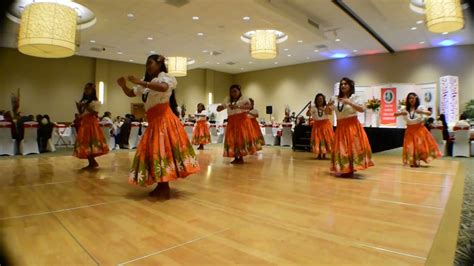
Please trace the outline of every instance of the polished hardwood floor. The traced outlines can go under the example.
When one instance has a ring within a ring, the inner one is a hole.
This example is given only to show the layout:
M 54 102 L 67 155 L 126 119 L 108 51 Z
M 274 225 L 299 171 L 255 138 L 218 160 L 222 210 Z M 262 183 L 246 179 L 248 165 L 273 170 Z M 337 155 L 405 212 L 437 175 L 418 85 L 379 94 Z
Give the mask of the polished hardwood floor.
M 359 172 L 356 179 L 336 178 L 328 173 L 329 160 L 317 161 L 311 153 L 293 152 L 288 148 L 265 147 L 259 155 L 246 157 L 245 165 L 230 165 L 228 159 L 221 157 L 222 145 L 210 145 L 198 153 L 201 169 L 200 173 L 172 183 L 171 200 L 162 201 L 147 197 L 151 189 L 132 186 L 127 183 L 127 173 L 135 151 L 113 152 L 98 159 L 101 168 L 95 172 L 78 170 L 87 163 L 71 156 L 13 157 L 0 160 L 0 216 L 1 234 L 11 260 L 18 265 L 219 265 L 237 264 L 258 265 L 282 264 L 287 265 L 423 265 L 427 260 L 450 196 L 460 165 L 457 161 L 437 160 L 426 167 L 414 168 L 401 166 L 401 156 L 374 154 L 375 167 Z

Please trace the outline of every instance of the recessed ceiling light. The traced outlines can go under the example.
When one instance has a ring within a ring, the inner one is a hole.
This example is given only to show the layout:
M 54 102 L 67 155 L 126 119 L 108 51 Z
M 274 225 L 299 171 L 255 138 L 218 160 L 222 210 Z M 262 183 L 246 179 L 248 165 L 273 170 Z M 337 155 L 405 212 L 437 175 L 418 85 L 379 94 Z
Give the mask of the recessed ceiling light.
M 446 46 L 450 46 L 456 44 L 457 42 L 447 39 L 449 40 L 445 40 L 441 42 L 439 42 L 439 45 Z
M 131 59 L 128 61 L 133 62 L 135 61 Z
M 278 64 L 278 62 L 274 62 L 274 64 Z
M 253 62 L 251 61 L 247 62 L 250 64 L 253 64 Z
M 156 54 L 156 51 L 150 51 L 151 54 Z
M 220 62 L 215 63 L 218 64 L 220 64 Z
M 418 29 L 416 28 L 418 27 L 412 27 L 409 29 L 414 30 Z
M 286 48 L 285 47 L 284 51 L 288 51 L 290 49 Z
M 90 43 L 96 43 L 96 41 L 94 40 L 90 40 Z
M 341 41 L 342 40 L 338 38 L 334 40 L 336 41 L 337 42 Z
M 123 53 L 124 52 L 119 52 L 121 51 L 117 52 L 117 54 L 122 55 Z
M 299 40 L 296 42 L 300 43 L 303 43 L 303 40 Z
M 153 37 L 147 37 L 147 40 L 153 40 Z
M 291 57 L 291 54 L 286 55 L 289 57 Z
M 201 32 L 200 32 L 196 34 L 199 36 L 203 36 L 205 34 Z
M 242 19 L 246 21 L 250 20 L 250 17 L 246 16 L 245 15 Z
M 419 44 L 426 44 L 424 43 L 426 42 L 423 41 L 419 42 Z
M 423 22 L 423 20 L 419 20 L 415 23 L 418 24 L 422 24 Z
M 358 52 L 358 50 L 354 49 L 353 52 Z
M 240 68 L 240 70 L 244 70 L 244 68 Z
M 209 61 L 204 62 L 207 64 L 209 64 Z
M 343 58 L 347 57 L 347 54 L 341 53 L 334 53 L 336 54 L 332 54 L 331 57 L 334 58 Z
M 314 52 L 319 52 L 319 50 L 314 50 Z
M 310 59 L 310 57 L 306 57 L 306 59 Z
M 201 52 L 205 53 L 208 53 L 208 50 L 204 50 Z
M 192 19 L 194 20 L 198 20 L 201 19 L 197 16 L 193 16 Z
M 443 32 L 442 35 L 446 35 L 450 32 Z
M 132 18 L 134 17 L 134 14 L 133 13 L 129 13 L 128 12 L 127 17 Z

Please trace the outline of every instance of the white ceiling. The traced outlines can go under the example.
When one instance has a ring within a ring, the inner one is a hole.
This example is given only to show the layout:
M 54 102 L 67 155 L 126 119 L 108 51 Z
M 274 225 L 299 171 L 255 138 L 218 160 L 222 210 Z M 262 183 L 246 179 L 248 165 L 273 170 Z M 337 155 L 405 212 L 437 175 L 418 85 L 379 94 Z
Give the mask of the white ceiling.
M 374 38 L 329 0 L 128 0 L 124 1 L 112 0 L 78 0 L 77 2 L 89 8 L 96 14 L 97 22 L 93 27 L 78 31 L 78 55 L 83 56 L 138 63 L 143 64 L 151 50 L 166 56 L 185 56 L 193 58 L 196 62 L 190 68 L 207 68 L 229 73 L 237 73 L 330 59 L 334 53 L 343 53 L 353 56 L 388 52 Z M 343 2 L 358 14 L 371 27 L 396 51 L 437 47 L 442 40 L 449 39 L 456 41 L 457 45 L 474 44 L 473 26 L 471 18 L 465 11 L 466 23 L 464 30 L 446 35 L 430 33 L 423 24 L 415 24 L 425 16 L 412 12 L 409 7 L 410 0 L 347 0 Z M 288 40 L 279 46 L 279 55 L 273 60 L 257 60 L 250 57 L 248 44 L 241 41 L 240 37 L 243 33 L 255 29 L 274 29 L 285 32 L 289 36 Z M 16 47 L 17 24 L 9 22 L 1 33 L 0 46 Z M 319 24 L 319 29 L 309 24 L 308 18 Z M 243 16 L 250 16 L 250 21 L 243 21 Z M 315 52 L 321 44 L 327 47 Z M 192 16 L 199 16 L 200 20 L 193 20 Z M 220 55 L 210 55 L 214 51 L 221 53 Z M 129 13 L 134 14 L 133 18 L 127 17 Z M 199 31 L 205 34 L 198 37 Z M 415 26 L 417 30 L 410 30 Z

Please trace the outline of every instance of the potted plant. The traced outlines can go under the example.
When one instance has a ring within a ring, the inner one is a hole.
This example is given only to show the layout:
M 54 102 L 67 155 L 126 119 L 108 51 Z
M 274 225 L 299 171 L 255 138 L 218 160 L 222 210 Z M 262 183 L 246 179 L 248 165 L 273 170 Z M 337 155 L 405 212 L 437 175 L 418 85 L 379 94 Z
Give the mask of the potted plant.
M 473 121 L 474 119 L 474 101 L 472 98 L 470 101 L 466 103 L 465 111 L 463 112 L 464 116 L 471 121 Z

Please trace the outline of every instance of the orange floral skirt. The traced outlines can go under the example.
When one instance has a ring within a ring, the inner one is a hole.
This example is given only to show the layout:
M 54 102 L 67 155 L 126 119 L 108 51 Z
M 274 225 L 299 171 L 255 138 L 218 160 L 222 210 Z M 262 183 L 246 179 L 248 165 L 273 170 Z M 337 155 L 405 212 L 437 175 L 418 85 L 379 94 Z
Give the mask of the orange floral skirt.
M 97 119 L 96 115 L 92 114 L 86 114 L 81 117 L 79 131 L 78 129 L 74 150 L 74 156 L 82 159 L 86 159 L 90 157 L 95 157 L 107 154 L 109 150 L 105 137 Z
M 312 125 L 311 142 L 311 148 L 313 153 L 318 154 L 327 154 L 331 153 L 332 149 L 332 145 L 334 140 L 334 131 L 331 123 L 329 119 L 325 119 L 323 120 L 314 120 Z
M 171 110 L 168 103 L 163 103 L 154 106 L 147 111 L 147 116 L 149 124 L 138 146 L 133 162 L 131 171 L 129 175 L 129 183 L 143 186 L 152 185 L 153 183 L 173 181 L 179 178 L 183 178 L 200 170 L 196 156 L 183 126 L 179 120 Z
M 223 157 L 236 157 L 245 156 L 251 154 L 255 154 L 257 151 L 262 149 L 260 143 L 257 139 L 257 137 L 254 133 L 254 129 L 250 120 L 247 116 L 246 112 L 228 116 L 228 121 L 227 128 L 225 134 L 224 146 L 224 150 Z
M 256 136 L 256 140 L 261 144 L 259 145 L 265 145 L 264 137 L 263 137 L 261 129 L 259 124 L 256 118 L 249 118 L 252 124 L 252 127 L 254 136 Z
M 371 159 L 372 155 L 371 148 L 366 133 L 355 115 L 354 116 L 338 120 L 332 148 L 331 167 L 331 171 L 337 174 L 345 174 L 353 172 L 357 170 L 362 170 L 375 165 Z
M 192 140 L 192 144 L 195 145 L 203 145 L 208 144 L 211 142 L 211 138 L 209 128 L 207 124 L 207 121 L 203 120 L 198 120 L 200 121 L 197 121 L 193 131 Z
M 403 163 L 413 165 L 419 165 L 420 161 L 423 161 L 427 163 L 434 159 L 442 156 L 442 153 L 440 151 L 435 139 L 423 124 L 417 124 L 413 125 L 407 125 L 404 137 L 403 150 Z

